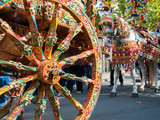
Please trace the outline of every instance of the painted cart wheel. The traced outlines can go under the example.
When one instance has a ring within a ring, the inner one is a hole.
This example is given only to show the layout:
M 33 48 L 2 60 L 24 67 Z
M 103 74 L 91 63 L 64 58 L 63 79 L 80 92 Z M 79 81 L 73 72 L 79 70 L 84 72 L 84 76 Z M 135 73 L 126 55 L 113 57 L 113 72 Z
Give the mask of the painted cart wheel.
M 24 0 L 23 4 L 18 1 L 13 3 L 12 4 L 13 0 L 6 3 L 0 5 L 0 11 L 0 30 L 3 35 L 1 42 L 5 43 L 6 40 L 11 40 L 8 42 L 14 45 L 9 47 L 8 46 L 9 50 L 4 50 L 8 48 L 6 47 L 2 50 L 3 45 L 1 43 L 0 50 L 1 54 L 0 59 L 0 65 L 3 67 L 9 67 L 20 72 L 23 77 L 16 80 L 0 89 L 0 95 L 12 89 L 24 87 L 28 81 L 32 82 L 28 89 L 24 92 L 17 106 L 13 110 L 7 119 L 16 119 L 22 110 L 30 103 L 34 96 L 33 94 L 37 88 L 37 92 L 35 114 L 35 119 L 41 119 L 42 114 L 44 111 L 46 106 L 45 93 L 46 92 L 52 109 L 56 120 L 62 119 L 60 112 L 60 104 L 58 98 L 54 92 L 54 88 L 72 104 L 79 112 L 75 119 L 79 120 L 88 119 L 90 116 L 96 104 L 98 98 L 101 85 L 101 60 L 97 37 L 93 27 L 89 19 L 86 15 L 81 5 L 77 2 L 73 0 L 47 0 L 37 2 L 33 0 Z M 82 104 L 73 98 L 69 90 L 65 87 L 61 86 L 59 82 L 60 78 L 72 80 L 76 80 L 90 84 L 90 86 L 85 102 Z M 78 60 L 87 58 L 91 56 L 92 62 L 92 79 L 84 77 L 78 77 L 73 74 L 65 73 L 62 69 L 63 67 L 72 65 Z M 18 62 L 14 60 L 21 57 L 23 58 Z M 31 38 L 31 42 L 25 42 Z M 2 55 L 5 53 L 4 57 Z

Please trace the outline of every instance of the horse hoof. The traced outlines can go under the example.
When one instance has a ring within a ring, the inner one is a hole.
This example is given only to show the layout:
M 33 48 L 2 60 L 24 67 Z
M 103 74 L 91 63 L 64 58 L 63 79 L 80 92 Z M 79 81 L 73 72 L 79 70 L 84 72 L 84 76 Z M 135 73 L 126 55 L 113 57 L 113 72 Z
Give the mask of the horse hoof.
M 111 92 L 110 95 L 110 97 L 115 97 L 116 95 L 116 93 L 115 92 Z
M 159 89 L 157 88 L 155 88 L 155 92 L 158 93 L 159 91 Z
M 132 93 L 132 97 L 134 98 L 138 98 L 138 93 Z
M 144 92 L 144 88 L 139 88 L 138 91 L 140 92 Z

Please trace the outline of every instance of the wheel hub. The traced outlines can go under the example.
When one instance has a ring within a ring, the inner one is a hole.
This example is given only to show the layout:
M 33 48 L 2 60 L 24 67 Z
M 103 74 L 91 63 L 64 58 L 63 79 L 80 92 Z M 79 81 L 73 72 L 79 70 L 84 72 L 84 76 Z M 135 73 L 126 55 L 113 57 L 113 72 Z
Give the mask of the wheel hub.
M 43 62 L 42 62 L 38 69 L 38 77 L 41 82 L 48 84 L 55 84 L 60 80 L 61 76 L 60 76 L 63 72 L 61 67 L 58 62 L 51 60 L 47 60 Z

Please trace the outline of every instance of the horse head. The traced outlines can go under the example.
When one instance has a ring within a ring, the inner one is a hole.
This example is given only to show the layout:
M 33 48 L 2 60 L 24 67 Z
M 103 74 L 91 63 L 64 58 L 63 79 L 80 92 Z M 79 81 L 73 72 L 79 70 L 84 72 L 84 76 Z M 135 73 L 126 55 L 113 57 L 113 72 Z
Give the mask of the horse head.
M 101 18 L 102 18 L 100 23 L 99 24 L 99 29 L 102 31 L 103 35 L 107 37 L 112 40 L 113 39 L 115 41 L 122 41 L 130 36 L 130 29 L 126 21 L 123 19 L 119 17 L 115 14 L 109 15 L 111 14 L 103 14 Z
M 102 53 L 106 55 L 108 58 L 110 55 L 110 53 L 112 45 L 112 41 L 111 37 L 108 36 L 112 36 L 113 32 L 113 27 L 114 29 L 113 24 L 114 26 L 113 21 L 113 19 L 111 15 L 111 8 L 107 7 L 105 7 L 104 10 L 99 10 L 100 21 L 98 25 L 99 31 L 100 29 L 99 34 L 102 34 L 103 38 L 103 42 Z
M 112 45 L 113 28 L 114 28 L 113 20 L 112 16 L 110 16 L 107 14 L 103 14 L 101 21 L 99 24 L 99 29 L 101 30 L 103 37 L 104 44 L 104 48 L 109 48 L 110 49 Z M 103 54 L 103 49 L 102 52 Z
M 107 7 L 103 8 L 106 10 L 101 10 L 99 11 L 100 21 L 98 24 L 98 27 L 100 31 L 100 34 L 102 34 L 104 43 L 104 45 L 108 47 L 109 45 L 111 48 L 112 40 L 114 26 L 112 14 L 112 9 Z

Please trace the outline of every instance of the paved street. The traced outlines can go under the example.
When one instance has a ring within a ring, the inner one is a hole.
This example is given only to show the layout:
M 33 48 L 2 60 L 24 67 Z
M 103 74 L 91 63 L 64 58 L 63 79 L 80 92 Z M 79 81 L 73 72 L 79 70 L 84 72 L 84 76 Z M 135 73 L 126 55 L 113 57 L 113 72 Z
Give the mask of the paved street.
M 144 93 L 139 93 L 139 98 L 133 98 L 131 97 L 132 91 L 132 81 L 127 72 L 124 82 L 124 86 L 118 86 L 118 90 L 117 95 L 116 97 L 110 97 L 109 95 L 112 87 L 109 87 L 109 74 L 107 74 L 103 75 L 103 78 L 101 92 L 95 109 L 91 116 L 90 120 L 160 120 L 160 93 L 154 93 L 154 89 L 153 88 L 149 89 L 148 87 Z M 64 120 L 74 120 L 75 117 L 78 113 L 76 109 L 64 98 L 59 96 L 61 108 L 61 113 Z M 33 103 L 32 103 L 27 107 L 25 109 L 24 116 L 24 120 L 32 120 L 33 118 L 34 111 L 35 107 Z M 83 103 L 86 97 L 87 92 L 87 88 L 88 87 L 84 86 L 84 93 L 82 94 L 76 94 L 76 92 L 74 89 L 73 93 L 73 97 L 77 100 Z M 53 114 L 48 101 L 47 102 L 47 108 L 42 118 L 42 120 L 53 120 Z M 137 82 L 138 85 L 140 85 L 140 82 Z M 3 120 L 6 118 L 2 119 Z
M 106 82 L 105 83 L 103 79 L 102 86 L 102 87 L 98 102 L 97 101 L 97 105 L 90 119 L 93 120 L 160 120 L 160 113 L 159 115 L 160 108 L 160 93 L 154 93 L 154 89 L 153 88 L 149 89 L 149 88 L 143 93 L 139 93 L 139 98 L 133 98 L 131 97 L 132 91 L 132 80 L 127 78 L 130 78 L 128 72 L 125 78 L 124 85 L 125 86 L 118 86 L 117 96 L 115 97 L 110 97 L 109 95 L 112 88 L 107 86 L 109 85 L 109 80 Z M 140 82 L 137 82 L 138 85 L 140 85 Z M 118 85 L 120 84 L 119 82 Z

